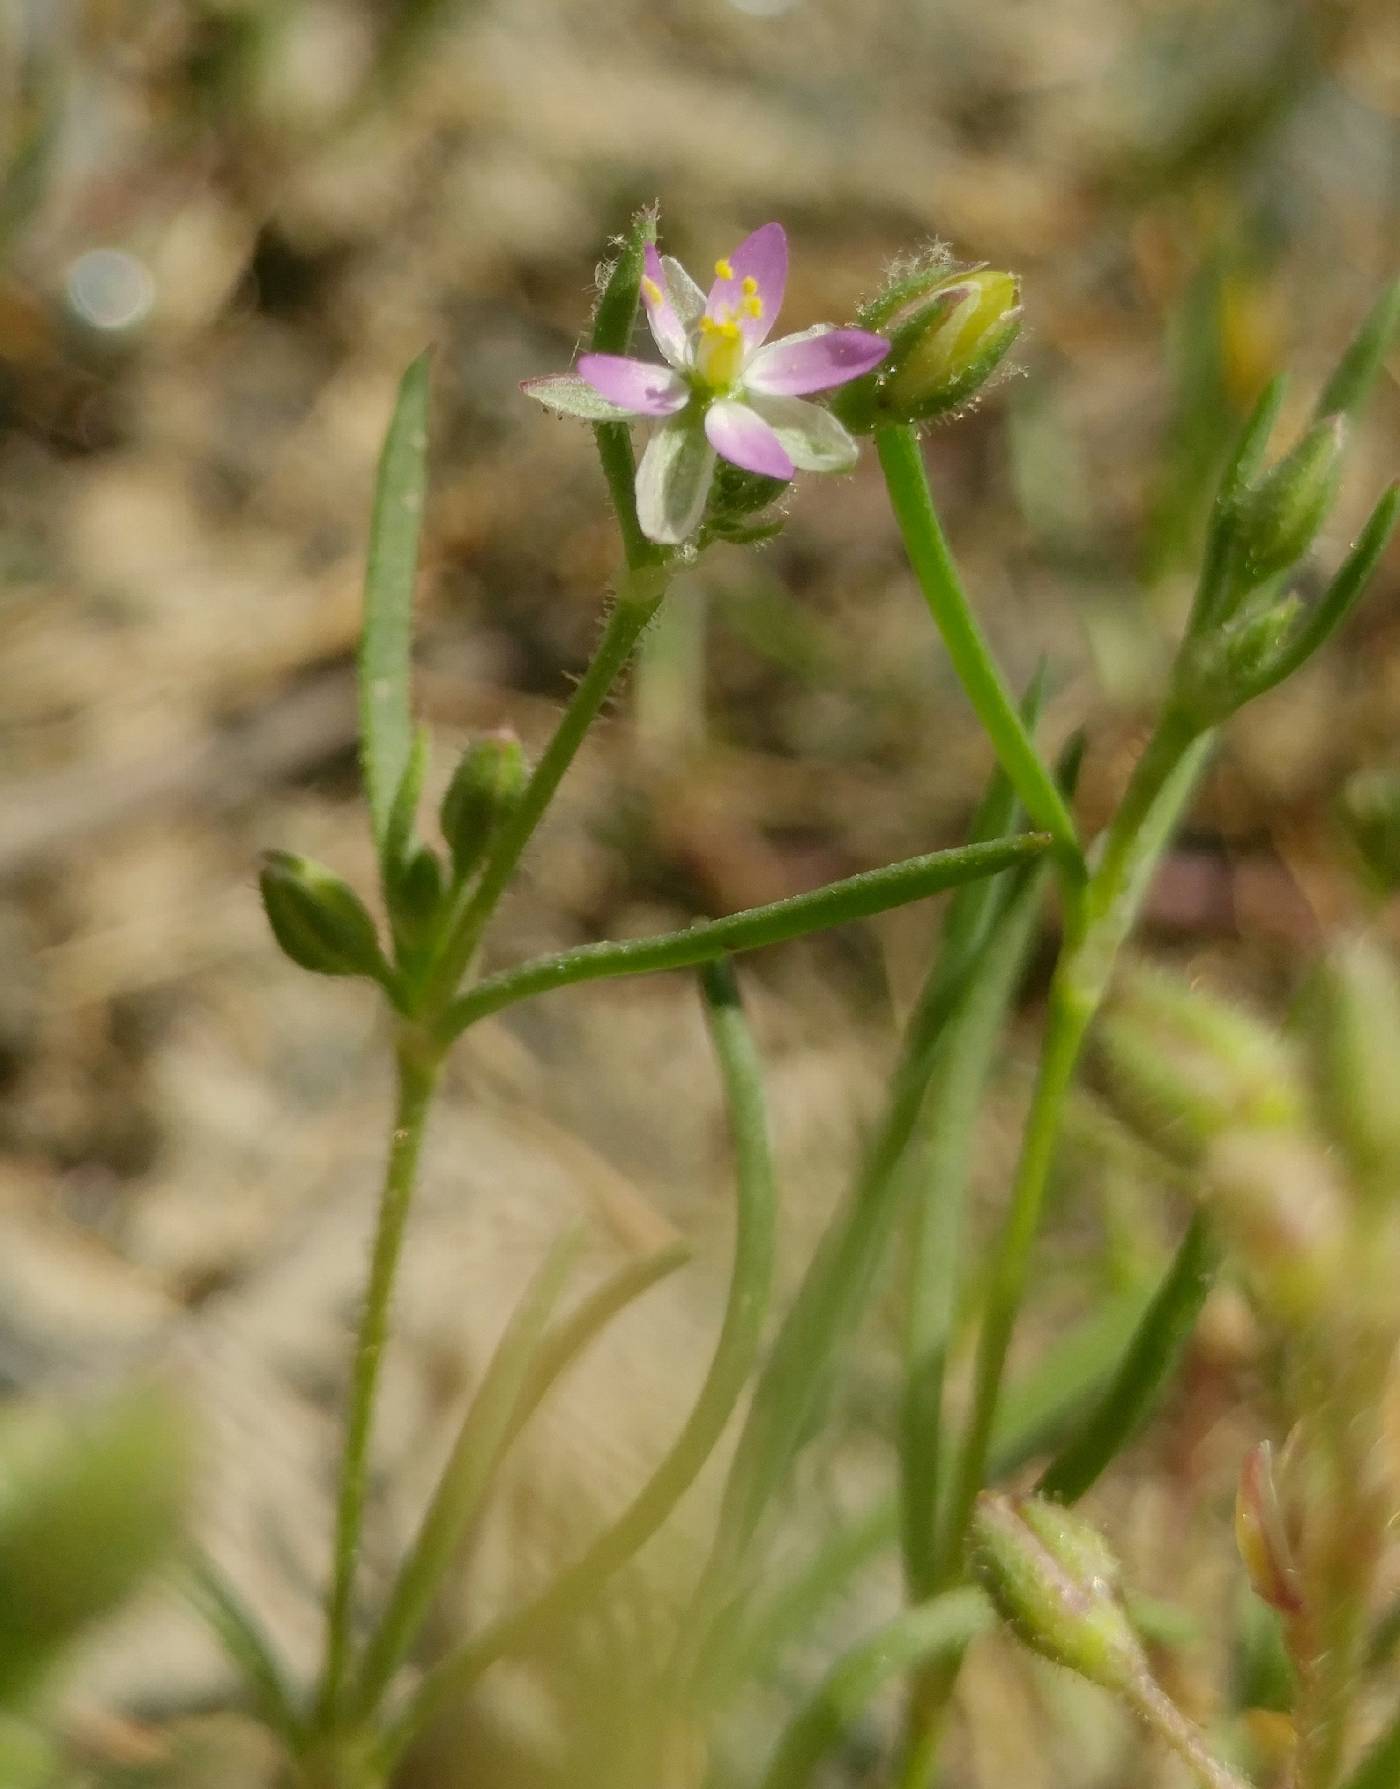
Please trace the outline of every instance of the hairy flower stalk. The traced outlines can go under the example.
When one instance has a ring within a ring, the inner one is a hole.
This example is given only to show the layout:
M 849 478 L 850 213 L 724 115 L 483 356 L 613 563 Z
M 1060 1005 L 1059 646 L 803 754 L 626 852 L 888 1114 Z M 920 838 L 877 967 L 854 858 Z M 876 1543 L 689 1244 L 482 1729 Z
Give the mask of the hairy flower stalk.
M 661 545 L 679 545 L 694 536 L 704 516 L 719 457 L 756 476 L 786 482 L 798 471 L 847 472 L 856 464 L 857 444 L 831 412 L 804 399 L 855 380 L 875 368 L 889 351 L 888 340 L 869 331 L 823 325 L 769 342 L 784 295 L 788 257 L 785 231 L 777 222 L 764 225 L 714 265 L 714 278 L 707 295 L 678 262 L 648 243 L 640 296 L 663 366 L 615 353 L 584 353 L 574 373 L 525 381 L 521 389 L 554 410 L 587 418 L 652 420 L 659 423 L 638 466 L 635 495 L 638 519 L 647 538 Z

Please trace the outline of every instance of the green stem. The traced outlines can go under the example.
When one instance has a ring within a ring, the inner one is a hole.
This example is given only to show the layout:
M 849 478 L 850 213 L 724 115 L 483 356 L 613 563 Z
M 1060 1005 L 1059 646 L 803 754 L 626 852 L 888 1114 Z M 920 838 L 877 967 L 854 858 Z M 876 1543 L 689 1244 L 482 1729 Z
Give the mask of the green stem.
M 1120 949 L 1133 927 L 1154 870 L 1188 799 L 1212 741 L 1190 718 L 1169 705 L 1137 766 L 1110 828 L 1093 881 L 1068 908 L 1066 938 L 1052 985 L 1048 1023 L 1008 1214 L 995 1249 L 976 1361 L 972 1406 L 949 1493 L 938 1547 L 936 1585 L 947 1588 L 960 1580 L 972 1507 L 987 1478 L 990 1448 L 1010 1344 L 1023 1298 L 1066 1099 L 1088 1029 L 1102 1002 Z M 922 1677 L 900 1789 L 922 1789 L 932 1780 L 947 1704 L 961 1661 L 955 1656 L 940 1662 Z
M 1050 842 L 1044 834 L 1028 834 L 914 858 L 854 876 L 816 890 L 658 937 L 591 944 L 529 962 L 484 980 L 450 1006 L 439 1024 L 440 1036 L 452 1038 L 483 1017 L 537 994 L 588 980 L 687 967 L 783 941 L 814 931 L 848 923 L 1012 867 L 1042 852 Z
M 346 1437 L 339 1479 L 332 1582 L 328 1604 L 326 1652 L 319 1710 L 322 1727 L 331 1726 L 339 1713 L 349 1664 L 355 1579 L 361 1541 L 369 1468 L 369 1453 L 375 1400 L 389 1324 L 393 1288 L 414 1188 L 426 1121 L 438 1076 L 441 1057 L 415 1033 L 404 1030 L 397 1042 L 398 1099 L 373 1248 L 369 1278 L 356 1341 Z
M 579 683 L 518 804 L 494 841 L 478 883 L 463 895 L 430 975 L 428 1012 L 446 1006 L 471 963 L 484 931 L 528 843 L 638 641 L 665 596 L 666 573 L 659 565 L 630 572 L 608 618 L 598 649 Z
M 1025 1291 L 1039 1220 L 1059 1132 L 1064 1102 L 1093 1010 L 1071 995 L 1059 975 L 1052 989 L 1046 1034 L 1009 1209 L 995 1254 L 977 1352 L 972 1407 L 951 1487 L 939 1556 L 939 1583 L 954 1583 L 961 1572 L 964 1544 L 975 1500 L 983 1484 L 1009 1346 Z
M 912 568 L 964 688 L 1032 822 L 1054 836 L 1062 864 L 1073 880 L 1083 880 L 1084 863 L 1074 823 L 1051 771 L 1042 760 L 975 619 L 954 564 L 931 497 L 917 433 L 905 424 L 878 429 L 875 440 L 891 503 Z

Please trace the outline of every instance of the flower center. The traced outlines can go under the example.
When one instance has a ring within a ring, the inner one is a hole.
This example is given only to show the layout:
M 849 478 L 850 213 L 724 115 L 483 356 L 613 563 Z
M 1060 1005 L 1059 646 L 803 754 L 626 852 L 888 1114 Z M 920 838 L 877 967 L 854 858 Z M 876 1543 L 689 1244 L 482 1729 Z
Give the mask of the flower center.
M 720 304 L 701 318 L 695 356 L 695 369 L 700 379 L 714 390 L 728 389 L 739 380 L 746 357 L 746 348 L 740 318 L 760 319 L 764 313 L 756 279 L 749 274 L 741 281 L 741 294 L 736 302 Z M 715 264 L 716 277 L 732 281 L 735 272 L 728 260 L 722 259 Z

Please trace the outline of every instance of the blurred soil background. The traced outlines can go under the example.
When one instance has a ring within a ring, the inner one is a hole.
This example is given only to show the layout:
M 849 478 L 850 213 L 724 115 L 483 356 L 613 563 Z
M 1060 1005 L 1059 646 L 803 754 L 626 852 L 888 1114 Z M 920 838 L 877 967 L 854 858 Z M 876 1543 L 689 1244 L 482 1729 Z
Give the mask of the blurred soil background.
M 1400 19 L 1391 0 L 559 0 L 5 0 L 0 35 L 0 1394 L 17 1399 L 88 1386 L 155 1358 L 189 1357 L 210 1415 L 210 1540 L 304 1663 L 315 1645 L 336 1405 L 386 1117 L 383 1036 L 367 991 L 303 977 L 276 954 L 256 900 L 260 848 L 306 851 L 371 889 L 371 845 L 356 794 L 352 660 L 373 465 L 399 373 L 434 346 L 433 483 L 421 584 L 418 704 L 435 737 L 435 789 L 474 730 L 506 723 L 540 742 L 593 641 L 618 553 L 588 433 L 527 405 L 516 382 L 567 365 L 588 319 L 596 263 L 636 205 L 659 198 L 665 246 L 699 269 L 770 216 L 787 224 L 793 259 L 784 326 L 848 318 L 894 258 L 935 240 L 1023 275 L 1028 322 L 1015 377 L 929 443 L 936 490 L 978 608 L 1017 683 L 1050 656 L 1052 742 L 1088 724 L 1081 816 L 1092 833 L 1122 786 L 1188 596 L 1204 506 L 1225 442 L 1269 373 L 1294 369 L 1291 423 L 1400 254 Z M 686 923 L 960 839 L 990 758 L 930 629 L 868 459 L 851 479 L 799 487 L 785 533 L 761 553 L 716 549 L 680 582 L 636 676 L 583 756 L 497 927 L 493 958 Z M 472 1034 L 434 1138 L 382 1436 L 385 1537 L 421 1500 L 445 1421 L 545 1240 L 580 1210 L 595 1223 L 600 1260 L 680 1230 L 698 1239 L 699 1265 L 650 1302 L 535 1446 L 550 1493 L 514 1496 L 501 1595 L 640 1479 L 704 1365 L 721 1278 L 728 1155 L 692 988 L 670 978 L 557 993 Z M 1356 771 L 1400 761 L 1400 566 L 1393 555 L 1363 611 L 1316 667 L 1237 721 L 1149 908 L 1149 942 L 1281 1007 L 1318 936 L 1362 910 L 1334 805 Z M 923 911 L 767 954 L 742 973 L 773 1078 L 791 1277 L 850 1163 L 931 934 Z M 1139 1582 L 1210 1612 L 1231 1595 L 1227 1507 L 1255 1365 L 1244 1311 L 1226 1294 L 1213 1304 L 1183 1390 L 1101 1504 Z M 1107 1145 L 1087 1096 L 1071 1140 L 1026 1360 L 1069 1318 L 1153 1270 L 1182 1209 Z M 73 1719 L 94 1760 L 160 1761 L 164 1721 L 225 1697 L 218 1656 L 166 1613 L 135 1624 L 80 1672 Z M 1110 1721 L 1087 1769 L 1082 1709 L 1063 1755 L 999 1712 L 971 1748 L 978 1781 L 1143 1783 L 1143 1759 Z M 1319 558 L 1333 565 L 1398 457 L 1400 392 L 1388 369 Z M 1035 1026 L 1033 985 L 985 1134 L 986 1212 L 996 1212 Z M 877 1334 L 848 1417 L 877 1435 L 888 1414 Z M 967 1689 L 999 1711 L 1049 1691 L 1005 1674 Z M 1177 1551 L 1214 1529 L 1185 1585 Z M 1197 1660 L 1206 1703 L 1218 1659 Z

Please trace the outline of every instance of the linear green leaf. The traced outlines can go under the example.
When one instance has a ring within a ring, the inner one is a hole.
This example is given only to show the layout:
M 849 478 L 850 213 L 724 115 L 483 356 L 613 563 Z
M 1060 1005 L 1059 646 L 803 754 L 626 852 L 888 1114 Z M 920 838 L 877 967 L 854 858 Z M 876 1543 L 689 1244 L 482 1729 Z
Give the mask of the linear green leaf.
M 497 1345 L 480 1384 L 471 1401 L 412 1548 L 401 1565 L 384 1612 L 366 1650 L 356 1690 L 356 1706 L 366 1717 L 374 1710 L 397 1669 L 407 1655 L 462 1538 L 486 1496 L 516 1425 L 513 1420 L 547 1323 L 582 1241 L 581 1232 L 571 1231 L 556 1242 L 530 1280 Z
M 692 1259 L 692 1250 L 687 1242 L 678 1239 L 649 1255 L 624 1264 L 583 1299 L 576 1309 L 554 1324 L 542 1340 L 521 1393 L 511 1424 L 511 1436 L 519 1431 L 557 1381 L 623 1309 Z
M 1203 1216 L 1195 1214 L 1160 1286 L 1131 1339 L 1110 1384 L 1084 1424 L 1050 1464 L 1036 1486 L 1041 1495 L 1066 1503 L 1074 1503 L 1087 1491 L 1114 1457 L 1128 1444 L 1150 1414 L 1182 1354 L 1213 1281 L 1217 1253 Z
M 975 1637 L 995 1624 L 991 1607 L 978 1590 L 962 1588 L 900 1613 L 850 1651 L 829 1674 L 814 1697 L 791 1722 L 764 1777 L 761 1789 L 805 1789 L 827 1754 L 887 1682 L 932 1659 L 960 1654 Z
M 256 1712 L 274 1733 L 294 1743 L 305 1727 L 288 1676 L 262 1623 L 249 1609 L 219 1567 L 201 1550 L 195 1550 L 190 1558 L 184 1588 L 197 1609 L 214 1632 L 245 1684 Z
M 450 1654 L 429 1673 L 384 1742 L 384 1758 L 392 1762 L 445 1701 L 460 1694 L 496 1660 L 515 1651 L 583 1605 L 657 1532 L 703 1467 L 728 1422 L 757 1358 L 773 1275 L 776 1225 L 776 1199 L 759 1060 L 744 1018 L 729 964 L 715 962 L 704 969 L 702 982 L 711 1037 L 722 1076 L 735 1157 L 738 1204 L 733 1262 L 725 1313 L 706 1377 L 681 1431 L 644 1486 L 618 1518 L 530 1604 L 508 1614 Z
M 359 658 L 360 740 L 362 769 L 376 845 L 383 850 L 395 799 L 408 763 L 413 737 L 410 696 L 413 597 L 426 489 L 429 358 L 426 352 L 413 362 L 403 376 L 380 460 L 372 513 Z
M 814 931 L 854 921 L 1029 861 L 1045 851 L 1050 842 L 1046 834 L 1027 834 L 918 857 L 857 875 L 810 892 L 654 938 L 592 944 L 536 960 L 485 979 L 449 1007 L 441 1026 L 443 1037 L 453 1037 L 479 1019 L 533 995 L 587 980 L 681 968 L 780 942 Z

